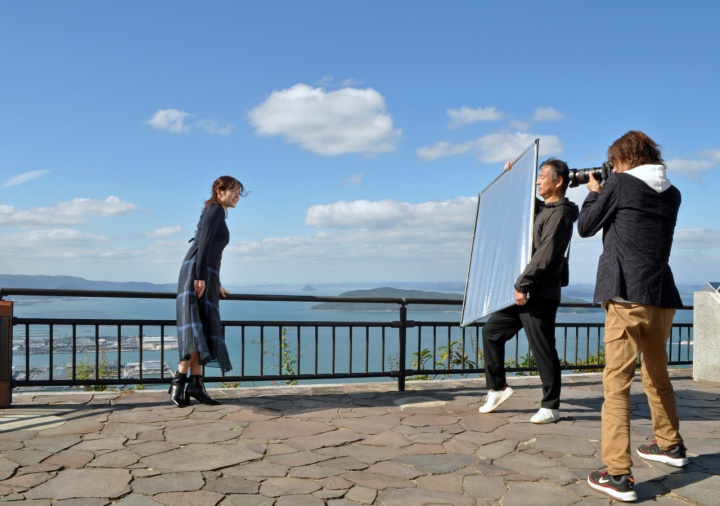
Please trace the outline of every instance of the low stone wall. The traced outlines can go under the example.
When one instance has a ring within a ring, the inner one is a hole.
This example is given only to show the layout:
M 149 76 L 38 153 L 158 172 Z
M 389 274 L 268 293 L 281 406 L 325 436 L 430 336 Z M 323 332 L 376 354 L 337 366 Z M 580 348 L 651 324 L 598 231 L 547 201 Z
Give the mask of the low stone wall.
M 711 291 L 701 291 L 694 294 L 693 376 L 694 380 L 720 382 L 720 295 Z

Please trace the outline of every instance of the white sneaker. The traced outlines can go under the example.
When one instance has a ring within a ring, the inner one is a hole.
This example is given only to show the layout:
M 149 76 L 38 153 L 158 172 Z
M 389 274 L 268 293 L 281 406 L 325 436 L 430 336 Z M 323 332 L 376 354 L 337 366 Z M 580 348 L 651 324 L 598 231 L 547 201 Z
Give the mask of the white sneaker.
M 559 410 L 555 409 L 541 408 L 539 410 L 530 420 L 531 423 L 541 424 L 554 423 L 560 419 Z
M 503 390 L 498 391 L 490 390 L 487 395 L 487 399 L 485 405 L 479 408 L 479 412 L 484 413 L 489 413 L 496 409 L 499 406 L 513 394 L 513 390 L 507 385 Z

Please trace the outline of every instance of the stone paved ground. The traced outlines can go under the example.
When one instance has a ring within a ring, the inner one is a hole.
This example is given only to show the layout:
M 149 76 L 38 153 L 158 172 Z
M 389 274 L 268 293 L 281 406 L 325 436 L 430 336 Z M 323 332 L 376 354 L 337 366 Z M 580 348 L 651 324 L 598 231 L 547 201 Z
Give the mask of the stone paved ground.
M 407 392 L 397 392 L 394 383 L 235 389 L 211 391 L 223 404 L 214 408 L 197 404 L 181 409 L 168 404 L 166 393 L 153 392 L 46 395 L 15 394 L 11 409 L 0 410 L 0 501 L 37 505 L 121 506 L 172 505 L 274 505 L 278 506 L 353 505 L 482 505 L 525 506 L 604 505 L 612 501 L 586 486 L 587 472 L 602 468 L 598 447 L 602 388 L 599 374 L 564 376 L 562 418 L 556 425 L 533 425 L 527 420 L 538 409 L 540 393 L 537 378 L 511 378 L 515 393 L 496 414 L 480 415 L 477 411 L 485 391 L 478 380 L 408 382 Z M 650 465 L 635 457 L 634 473 L 640 501 L 659 505 L 720 504 L 720 384 L 694 382 L 688 370 L 674 372 L 683 432 L 692 460 L 684 471 L 659 464 Z M 651 434 L 649 414 L 639 381 L 633 387 L 633 446 L 643 443 Z

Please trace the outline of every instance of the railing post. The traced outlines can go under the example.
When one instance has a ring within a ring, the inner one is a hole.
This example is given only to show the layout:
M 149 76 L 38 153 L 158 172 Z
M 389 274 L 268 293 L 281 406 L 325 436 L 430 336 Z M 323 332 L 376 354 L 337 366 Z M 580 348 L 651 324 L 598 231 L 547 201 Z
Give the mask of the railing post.
M 398 376 L 398 391 L 405 391 L 406 365 L 406 342 L 407 332 L 406 334 L 407 326 L 407 307 L 404 303 L 400 309 L 399 336 L 399 354 L 398 369 L 399 367 Z
M 13 302 L 0 300 L 0 408 L 7 408 L 11 406 L 12 398 L 12 362 L 13 358 L 12 351 L 12 334 L 13 312 Z

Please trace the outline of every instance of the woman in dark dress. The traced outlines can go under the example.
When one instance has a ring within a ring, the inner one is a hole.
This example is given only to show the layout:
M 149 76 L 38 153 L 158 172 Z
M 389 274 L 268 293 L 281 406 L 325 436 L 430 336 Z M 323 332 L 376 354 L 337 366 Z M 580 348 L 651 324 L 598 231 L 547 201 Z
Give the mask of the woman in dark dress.
M 177 297 L 177 327 L 180 361 L 176 373 L 171 382 L 169 393 L 174 404 L 180 407 L 189 405 L 191 396 L 203 404 L 216 405 L 221 403 L 210 397 L 204 387 L 202 374 L 203 366 L 219 367 L 224 373 L 232 368 L 224 338 L 219 311 L 219 298 L 228 296 L 228 291 L 221 286 L 219 274 L 223 249 L 229 244 L 229 231 L 225 221 L 228 208 L 235 207 L 240 197 L 245 195 L 243 185 L 234 177 L 222 176 L 213 183 L 211 198 L 206 201 L 197 228 L 195 236 L 183 262 L 180 272 Z M 191 376 L 185 377 L 189 370 Z

